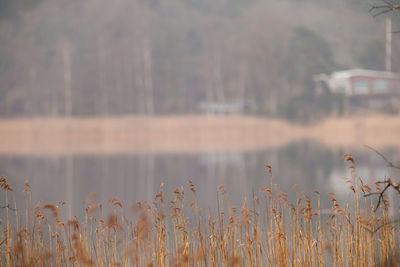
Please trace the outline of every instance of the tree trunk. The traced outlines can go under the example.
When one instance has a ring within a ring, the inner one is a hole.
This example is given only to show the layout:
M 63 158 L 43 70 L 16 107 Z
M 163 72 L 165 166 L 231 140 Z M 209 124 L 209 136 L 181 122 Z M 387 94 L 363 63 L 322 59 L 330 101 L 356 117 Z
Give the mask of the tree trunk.
M 154 96 L 153 92 L 152 73 L 152 56 L 150 48 L 149 40 L 146 38 L 143 42 L 143 58 L 144 80 L 144 87 L 146 98 L 146 112 L 149 116 L 154 114 Z
M 72 113 L 72 100 L 71 83 L 72 79 L 71 78 L 71 58 L 70 47 L 68 43 L 64 41 L 62 49 L 63 53 L 64 73 L 64 113 L 66 118 L 70 117 Z
M 215 57 L 214 55 L 213 70 L 214 86 L 217 98 L 217 100 L 219 103 L 223 103 L 226 101 L 225 96 L 223 85 L 222 76 L 221 60 L 221 56 L 219 52 L 216 52 Z
M 109 112 L 108 109 L 108 97 L 107 88 L 105 85 L 105 72 L 104 70 L 105 62 L 104 41 L 101 32 L 98 33 L 97 46 L 97 53 L 98 75 L 98 84 L 99 94 L 101 95 L 100 106 L 100 114 L 104 116 L 107 116 Z

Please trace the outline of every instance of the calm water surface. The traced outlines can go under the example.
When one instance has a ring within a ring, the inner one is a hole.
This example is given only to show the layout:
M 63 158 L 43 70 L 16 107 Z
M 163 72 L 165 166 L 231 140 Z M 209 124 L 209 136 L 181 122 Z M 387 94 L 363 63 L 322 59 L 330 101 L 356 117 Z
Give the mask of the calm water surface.
M 332 150 L 312 141 L 307 142 L 293 143 L 278 149 L 240 153 L 228 153 L 224 152 L 186 155 L 138 155 L 96 156 L 48 157 L 26 156 L 10 157 L 4 156 L 0 157 L 0 174 L 5 176 L 14 189 L 18 204 L 24 203 L 22 191 L 25 179 L 31 183 L 33 203 L 56 203 L 61 200 L 67 201 L 70 208 L 64 207 L 64 213 L 80 216 L 84 214 L 85 201 L 90 193 L 95 193 L 99 202 L 107 209 L 109 198 L 116 196 L 128 207 L 140 200 L 152 201 L 154 196 L 158 191 L 161 183 L 164 183 L 167 196 L 178 186 L 186 186 L 189 179 L 196 185 L 198 202 L 203 209 L 215 209 L 217 200 L 216 193 L 219 186 L 224 185 L 228 192 L 231 205 L 239 206 L 244 198 L 252 199 L 253 195 L 260 195 L 260 188 L 271 185 L 271 178 L 264 166 L 265 162 L 271 164 L 273 171 L 273 184 L 277 184 L 279 188 L 287 193 L 291 202 L 297 197 L 291 186 L 298 184 L 297 191 L 312 194 L 313 189 L 320 191 L 322 196 L 322 207 L 330 208 L 329 197 L 324 193 L 334 191 L 342 201 L 353 198 L 343 178 L 352 176 L 347 163 L 343 162 L 342 154 L 351 152 L 356 160 L 357 176 L 361 176 L 366 182 L 372 183 L 380 178 L 400 176 L 391 169 L 385 167 L 385 162 L 373 152 L 365 148 Z M 382 151 L 389 159 L 399 159 L 400 151 L 386 149 Z M 185 194 L 190 195 L 188 189 Z

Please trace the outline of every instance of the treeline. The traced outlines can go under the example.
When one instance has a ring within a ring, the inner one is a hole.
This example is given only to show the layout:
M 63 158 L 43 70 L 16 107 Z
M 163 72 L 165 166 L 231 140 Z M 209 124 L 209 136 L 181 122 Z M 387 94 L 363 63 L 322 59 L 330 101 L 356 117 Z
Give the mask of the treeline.
M 342 68 L 359 67 L 382 69 L 384 65 L 384 27 L 382 18 L 373 19 L 363 1 L 287 0 L 283 1 L 241 0 L 120 0 L 116 1 L 96 0 L 75 1 L 65 0 L 39 0 L 21 1 L 3 0 L 0 5 L 0 117 L 31 116 L 86 116 L 140 114 L 167 114 L 200 113 L 199 102 L 223 102 L 246 101 L 250 104 L 249 113 L 258 115 L 289 118 L 295 120 L 305 120 L 331 113 L 337 99 L 327 91 L 321 96 L 314 92 L 311 75 L 323 72 L 328 73 Z M 400 37 L 394 35 L 393 59 L 397 59 L 400 53 Z M 394 71 L 399 71 L 400 61 L 393 60 Z

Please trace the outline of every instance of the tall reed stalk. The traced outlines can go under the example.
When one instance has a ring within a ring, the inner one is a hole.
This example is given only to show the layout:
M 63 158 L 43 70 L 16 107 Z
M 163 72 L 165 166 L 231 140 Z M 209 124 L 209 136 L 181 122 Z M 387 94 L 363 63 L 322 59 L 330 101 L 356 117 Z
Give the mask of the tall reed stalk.
M 25 212 L 17 211 L 15 202 L 11 206 L 9 198 L 14 192 L 3 176 L 0 180 L 5 205 L 1 207 L 0 253 L 2 266 L 269 266 L 365 266 L 394 265 L 398 264 L 399 238 L 400 230 L 397 218 L 393 218 L 388 211 L 389 201 L 384 200 L 380 209 L 376 213 L 370 199 L 360 198 L 360 194 L 364 194 L 371 191 L 371 186 L 364 184 L 361 179 L 350 178 L 347 182 L 354 195 L 353 203 L 348 203 L 341 207 L 334 193 L 329 193 L 332 205 L 328 215 L 322 213 L 320 193 L 314 190 L 315 195 L 311 196 L 297 192 L 295 186 L 289 190 L 291 194 L 298 196 L 295 202 L 290 202 L 286 193 L 282 192 L 272 183 L 255 193 L 250 201 L 244 199 L 241 208 L 230 206 L 228 194 L 222 185 L 217 191 L 218 202 L 214 211 L 200 209 L 197 199 L 195 186 L 191 180 L 186 188 L 182 187 L 177 188 L 167 198 L 162 184 L 152 203 L 139 202 L 134 205 L 136 220 L 127 220 L 125 206 L 116 198 L 109 199 L 113 212 L 104 219 L 101 213 L 102 207 L 92 195 L 86 205 L 85 218 L 80 222 L 76 217 L 62 222 L 59 205 L 38 203 L 32 208 L 29 183 L 25 182 Z M 271 175 L 270 165 L 266 165 Z M 66 203 L 57 203 L 63 207 Z

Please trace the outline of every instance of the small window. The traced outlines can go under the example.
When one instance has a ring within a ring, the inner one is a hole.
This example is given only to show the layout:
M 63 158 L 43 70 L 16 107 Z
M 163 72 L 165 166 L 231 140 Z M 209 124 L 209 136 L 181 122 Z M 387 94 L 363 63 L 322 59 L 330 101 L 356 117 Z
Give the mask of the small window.
M 357 81 L 355 82 L 354 83 L 354 94 L 368 94 L 369 92 L 368 84 L 367 81 Z
M 374 92 L 377 93 L 384 93 L 388 91 L 388 82 L 385 80 L 379 79 L 381 80 L 376 80 L 374 83 Z

